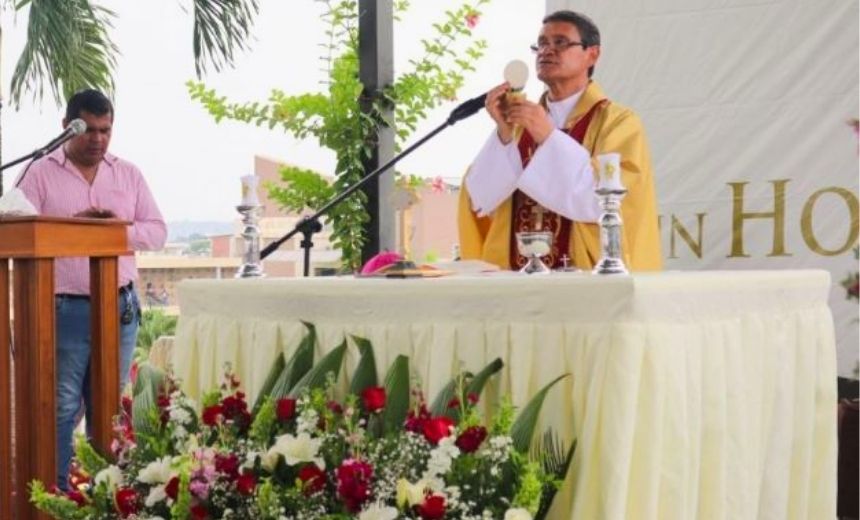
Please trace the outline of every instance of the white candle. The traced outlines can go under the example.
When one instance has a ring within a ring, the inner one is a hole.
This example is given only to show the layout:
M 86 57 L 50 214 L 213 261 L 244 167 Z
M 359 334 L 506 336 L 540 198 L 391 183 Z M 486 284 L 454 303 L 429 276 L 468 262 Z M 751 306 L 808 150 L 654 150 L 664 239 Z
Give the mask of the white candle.
M 599 163 L 598 182 L 598 188 L 618 190 L 624 189 L 621 179 L 620 154 L 616 153 L 601 154 L 597 158 Z
M 242 193 L 242 197 L 241 206 L 256 206 L 260 205 L 257 193 L 257 187 L 259 179 L 256 175 L 246 175 L 241 177 Z

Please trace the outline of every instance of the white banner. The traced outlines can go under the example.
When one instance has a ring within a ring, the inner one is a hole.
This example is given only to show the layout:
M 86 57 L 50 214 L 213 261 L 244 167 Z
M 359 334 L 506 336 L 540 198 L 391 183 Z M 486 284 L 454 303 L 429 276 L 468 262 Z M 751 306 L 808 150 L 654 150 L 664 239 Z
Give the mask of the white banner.
M 858 138 L 852 122 L 858 117 L 858 2 L 854 0 L 650 0 L 636 3 L 628 0 L 548 0 L 547 10 L 572 9 L 592 16 L 602 32 L 602 55 L 594 74 L 612 100 L 633 108 L 643 119 L 651 145 L 658 192 L 665 266 L 667 270 L 821 268 L 830 271 L 833 281 L 830 303 L 836 323 L 840 375 L 851 375 L 858 363 L 858 306 L 848 299 L 840 282 L 859 268 L 852 249 L 858 242 Z

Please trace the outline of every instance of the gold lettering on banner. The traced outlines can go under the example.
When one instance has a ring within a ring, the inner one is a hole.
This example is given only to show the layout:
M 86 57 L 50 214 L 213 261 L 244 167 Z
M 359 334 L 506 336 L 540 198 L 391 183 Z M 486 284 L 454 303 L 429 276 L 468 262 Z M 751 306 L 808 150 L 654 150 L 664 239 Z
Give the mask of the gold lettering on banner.
M 773 212 L 744 212 L 744 188 L 749 182 L 726 183 L 731 187 L 733 192 L 732 227 L 732 241 L 731 252 L 728 258 L 739 257 L 750 257 L 744 251 L 743 226 L 746 219 L 773 219 L 773 246 L 771 252 L 766 256 L 792 256 L 785 249 L 785 185 L 791 180 L 787 179 L 768 181 L 773 184 L 774 198 Z
M 669 258 L 672 259 L 678 258 L 676 251 L 676 233 L 682 239 L 697 258 L 701 259 L 703 251 L 703 220 L 707 213 L 697 213 L 697 239 L 695 242 L 690 233 L 677 218 L 674 214 L 671 217 L 670 244 L 670 253 Z
M 801 219 L 801 228 L 802 236 L 808 247 L 814 252 L 824 256 L 835 256 L 846 252 L 856 244 L 858 239 L 858 199 L 852 192 L 844 188 L 834 186 L 818 190 L 808 199 L 803 208 Z M 814 208 L 818 198 L 827 193 L 832 193 L 842 198 L 845 202 L 850 214 L 850 226 L 847 239 L 842 246 L 834 250 L 828 250 L 821 246 L 814 234 L 812 222 Z

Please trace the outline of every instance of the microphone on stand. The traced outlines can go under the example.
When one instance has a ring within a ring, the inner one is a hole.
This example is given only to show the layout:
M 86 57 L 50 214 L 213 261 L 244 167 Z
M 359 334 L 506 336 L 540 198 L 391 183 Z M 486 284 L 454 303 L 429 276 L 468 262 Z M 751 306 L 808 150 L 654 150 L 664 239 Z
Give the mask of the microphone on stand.
M 301 242 L 301 246 L 304 250 L 304 276 L 309 276 L 311 239 L 312 235 L 322 229 L 319 219 L 327 214 L 333 208 L 372 179 L 382 174 L 403 158 L 447 127 L 452 125 L 475 114 L 484 107 L 487 93 L 483 93 L 462 103 L 452 111 L 446 121 L 383 165 L 366 175 L 337 194 L 313 214 L 300 220 L 293 229 L 277 240 L 269 244 L 259 252 L 259 260 L 262 260 L 274 252 L 286 241 L 297 234 L 302 233 L 304 238 Z
M 87 128 L 87 124 L 83 119 L 77 118 L 68 123 L 62 133 L 42 147 L 24 156 L 5 164 L 0 165 L 0 172 L 10 167 L 27 160 L 32 159 L 19 178 L 14 187 L 18 187 L 23 180 L 30 166 L 36 160 L 50 153 L 55 150 L 64 143 L 76 136 L 83 134 Z
M 62 133 L 43 147 L 35 151 L 33 155 L 33 159 L 38 159 L 51 152 L 67 141 L 76 136 L 83 134 L 87 130 L 87 125 L 85 121 L 79 118 L 77 118 L 68 123 L 68 124 Z

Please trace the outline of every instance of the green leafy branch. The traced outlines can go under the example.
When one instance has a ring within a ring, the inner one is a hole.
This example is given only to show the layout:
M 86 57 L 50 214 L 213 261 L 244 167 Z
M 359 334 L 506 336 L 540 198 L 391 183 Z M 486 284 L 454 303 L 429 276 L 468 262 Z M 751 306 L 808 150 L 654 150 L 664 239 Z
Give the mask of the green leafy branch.
M 275 88 L 265 102 L 231 102 L 201 82 L 189 81 L 187 85 L 191 98 L 201 103 L 217 122 L 227 119 L 282 130 L 298 139 L 312 138 L 336 154 L 335 179 L 330 183 L 317 173 L 293 167 L 281 169 L 282 186 L 268 186 L 270 196 L 288 211 L 318 210 L 327 199 L 324 195 L 342 191 L 363 177 L 365 164 L 372 156 L 379 129 L 387 127 L 394 131 L 398 148 L 415 130 L 427 113 L 445 100 L 452 100 L 462 85 L 465 74 L 474 70 L 472 63 L 483 55 L 486 45 L 485 41 L 473 39 L 472 27 L 480 14 L 478 8 L 490 0 L 480 0 L 445 13 L 444 22 L 434 24 L 435 37 L 422 41 L 424 54 L 410 63 L 412 69 L 401 75 L 376 98 L 369 100 L 363 97 L 363 86 L 359 80 L 358 39 L 358 3 L 353 0 L 317 0 L 323 7 L 322 17 L 326 26 L 321 59 L 327 76 L 325 93 L 307 93 L 293 96 Z M 366 196 L 359 191 L 335 208 L 331 215 L 332 228 L 331 243 L 341 251 L 344 268 L 354 270 L 360 266 L 361 249 L 365 241 L 364 226 L 369 219 L 365 208 Z M 398 0 L 394 5 L 397 15 L 409 7 L 408 0 Z M 369 105 L 371 110 L 363 110 L 363 105 Z

